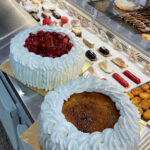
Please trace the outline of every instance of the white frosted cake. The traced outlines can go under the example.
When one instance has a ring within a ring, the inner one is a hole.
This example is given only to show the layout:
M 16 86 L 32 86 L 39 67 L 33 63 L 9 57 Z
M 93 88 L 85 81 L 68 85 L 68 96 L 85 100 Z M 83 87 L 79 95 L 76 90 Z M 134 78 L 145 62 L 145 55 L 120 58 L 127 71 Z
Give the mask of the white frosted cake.
M 122 10 L 129 11 L 133 11 L 137 9 L 138 7 L 139 9 L 139 0 L 115 0 L 115 2 L 114 2 L 116 6 Z
M 63 28 L 58 27 L 42 26 L 36 26 L 24 30 L 16 35 L 15 37 L 11 39 L 10 46 L 10 63 L 14 74 L 17 78 L 19 80 L 26 85 L 35 87 L 41 89 L 49 90 L 67 81 L 76 77 L 81 73 L 84 63 L 85 58 L 84 51 L 84 47 L 74 35 L 69 31 Z
M 46 96 L 41 106 L 41 111 L 39 115 L 39 132 L 40 142 L 44 150 L 137 150 L 137 146 L 139 142 L 140 136 L 140 125 L 139 127 L 140 116 L 138 111 L 136 107 L 132 104 L 127 95 L 123 93 L 120 89 L 114 86 L 107 81 L 101 80 L 95 77 L 85 78 L 79 77 L 74 80 L 71 80 L 66 83 L 56 87 L 54 91 L 49 92 Z

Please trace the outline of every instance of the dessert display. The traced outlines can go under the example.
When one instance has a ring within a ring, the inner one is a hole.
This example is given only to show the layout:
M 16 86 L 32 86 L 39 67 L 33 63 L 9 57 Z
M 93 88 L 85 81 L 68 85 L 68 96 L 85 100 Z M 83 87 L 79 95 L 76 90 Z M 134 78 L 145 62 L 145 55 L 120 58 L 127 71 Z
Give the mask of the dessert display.
M 137 84 L 140 84 L 141 82 L 141 81 L 138 77 L 133 74 L 128 70 L 126 70 L 122 73 L 130 79 Z
M 133 11 L 137 9 L 138 7 L 139 9 L 139 0 L 115 0 L 114 2 L 117 7 L 122 10 L 127 11 Z
M 129 83 L 122 77 L 117 73 L 114 73 L 112 76 L 115 80 L 119 82 L 123 87 L 128 88 L 129 88 Z
M 58 27 L 40 26 L 37 26 L 26 29 L 19 33 L 11 40 L 10 49 L 10 63 L 14 74 L 16 78 L 26 85 L 35 87 L 41 89 L 50 90 L 58 85 L 76 77 L 80 74 L 84 64 L 84 45 L 80 44 L 77 38 L 69 31 L 65 29 Z
M 61 26 L 62 26 L 67 23 L 68 23 L 68 18 L 66 16 L 62 16 L 61 19 L 61 23 L 60 21 Z
M 51 18 L 44 10 L 41 15 L 43 18 L 47 18 L 45 17 L 50 18 Z
M 72 19 L 71 23 L 72 27 L 80 27 L 80 20 L 78 19 Z
M 108 149 L 115 150 L 117 146 L 117 148 L 123 150 L 137 149 L 138 144 L 140 139 L 140 125 L 139 127 L 140 116 L 136 107 L 130 102 L 129 97 L 120 90 L 107 81 L 94 77 L 85 78 L 79 77 L 74 80 L 71 80 L 65 84 L 58 86 L 55 90 L 48 93 L 45 98 L 41 106 L 41 111 L 38 119 L 39 121 L 39 134 L 40 142 L 44 150 L 55 149 L 57 146 L 57 150 L 69 149 L 72 150 L 74 149 L 79 150 L 79 149 L 83 150 L 87 149 L 91 150 L 102 149 Z
M 98 52 L 104 56 L 104 57 L 108 57 L 111 56 L 110 52 L 107 48 L 103 47 L 100 47 L 98 50 Z
M 128 67 L 123 59 L 119 57 L 116 57 L 111 60 L 111 61 L 122 69 L 123 68 L 124 68 Z
M 94 48 L 94 42 L 93 42 L 90 40 L 83 38 L 83 43 L 90 48 Z
M 52 13 L 53 16 L 57 19 L 61 19 L 61 15 L 56 11 L 54 10 Z
M 137 57 L 136 52 L 131 49 L 128 49 L 128 60 L 134 63 L 134 62 L 138 62 L 138 58 Z
M 103 71 L 110 74 L 110 73 L 114 72 L 114 71 L 111 66 L 108 62 L 109 61 L 105 60 L 101 62 L 97 65 L 103 70 Z
M 72 32 L 78 37 L 82 37 L 82 31 L 80 27 L 72 27 Z
M 140 32 L 147 33 L 150 31 L 150 16 L 149 18 L 150 14 L 150 7 L 148 7 L 146 8 L 137 10 L 136 12 L 132 12 L 128 13 L 120 14 L 120 16 L 122 19 L 124 21 L 130 25 L 131 25 L 138 29 Z
M 32 17 L 38 22 L 40 22 L 40 18 L 38 17 L 37 13 L 32 13 Z
M 150 82 L 146 83 L 138 87 L 131 90 L 131 92 L 125 92 L 129 95 L 130 99 L 132 102 L 138 109 L 143 119 L 148 120 L 150 120 Z
M 49 17 L 45 17 L 43 20 L 43 25 L 50 25 L 51 23 L 51 19 Z
M 86 57 L 90 59 L 92 61 L 96 61 L 97 59 L 96 55 L 93 51 L 89 50 L 88 51 L 87 50 L 85 54 L 86 56 Z

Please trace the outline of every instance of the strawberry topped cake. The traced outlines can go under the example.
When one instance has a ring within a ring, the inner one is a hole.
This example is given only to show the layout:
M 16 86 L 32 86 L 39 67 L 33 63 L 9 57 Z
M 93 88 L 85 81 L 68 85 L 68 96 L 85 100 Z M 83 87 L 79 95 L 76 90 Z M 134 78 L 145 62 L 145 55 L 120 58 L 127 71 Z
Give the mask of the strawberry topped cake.
M 65 82 L 78 76 L 82 70 L 84 63 L 84 47 L 73 34 L 65 29 L 58 27 L 40 26 L 37 26 L 26 29 L 19 33 L 11 40 L 10 49 L 10 61 L 12 69 L 14 74 L 17 78 L 19 80 L 25 84 L 41 89 L 49 90 L 55 87 L 60 84 L 65 83 Z

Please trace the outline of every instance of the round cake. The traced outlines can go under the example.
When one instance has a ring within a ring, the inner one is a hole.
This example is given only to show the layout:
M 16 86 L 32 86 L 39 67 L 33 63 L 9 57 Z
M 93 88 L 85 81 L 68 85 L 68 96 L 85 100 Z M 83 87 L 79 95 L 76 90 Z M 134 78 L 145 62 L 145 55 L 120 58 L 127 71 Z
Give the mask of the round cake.
M 41 111 L 38 118 L 39 122 L 39 134 L 40 142 L 44 150 L 136 150 L 139 142 L 140 136 L 140 127 L 139 125 L 140 117 L 139 113 L 137 109 L 131 102 L 126 94 L 118 88 L 107 81 L 101 80 L 99 78 L 93 77 L 88 78 L 78 77 L 77 79 L 71 80 L 66 83 L 56 87 L 54 91 L 49 92 L 46 96 L 41 106 Z
M 74 35 L 69 31 L 65 29 L 60 27 L 40 26 L 36 26 L 24 30 L 16 35 L 15 37 L 11 39 L 10 46 L 10 63 L 14 74 L 18 80 L 27 85 L 35 87 L 41 89 L 49 90 L 67 81 L 76 77 L 81 73 L 84 63 L 85 58 L 84 51 L 84 47 Z
M 133 11 L 137 9 L 138 7 L 139 9 L 139 0 L 115 0 L 114 2 L 116 6 L 122 10 L 127 11 Z

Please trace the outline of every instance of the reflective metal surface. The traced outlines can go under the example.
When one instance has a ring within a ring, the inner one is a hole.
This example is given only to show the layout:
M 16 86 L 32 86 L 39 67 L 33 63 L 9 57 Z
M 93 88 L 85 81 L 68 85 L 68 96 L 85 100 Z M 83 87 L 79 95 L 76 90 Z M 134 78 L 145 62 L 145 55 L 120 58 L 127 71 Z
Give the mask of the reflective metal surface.
M 31 26 L 37 25 L 37 23 L 27 12 L 23 10 L 15 0 L 1 0 L 0 3 L 0 21 L 1 19 L 0 26 L 0 64 L 3 63 L 9 59 L 9 50 L 10 40 L 15 34 L 24 29 Z M 32 116 L 32 120 L 36 120 L 39 112 L 40 110 L 40 106 L 43 99 L 43 97 L 31 90 L 30 89 L 19 82 L 10 77 L 8 77 L 8 81 L 9 80 L 11 85 L 19 100 L 23 107 L 27 112 L 27 114 L 32 115 L 28 118 L 31 118 Z

